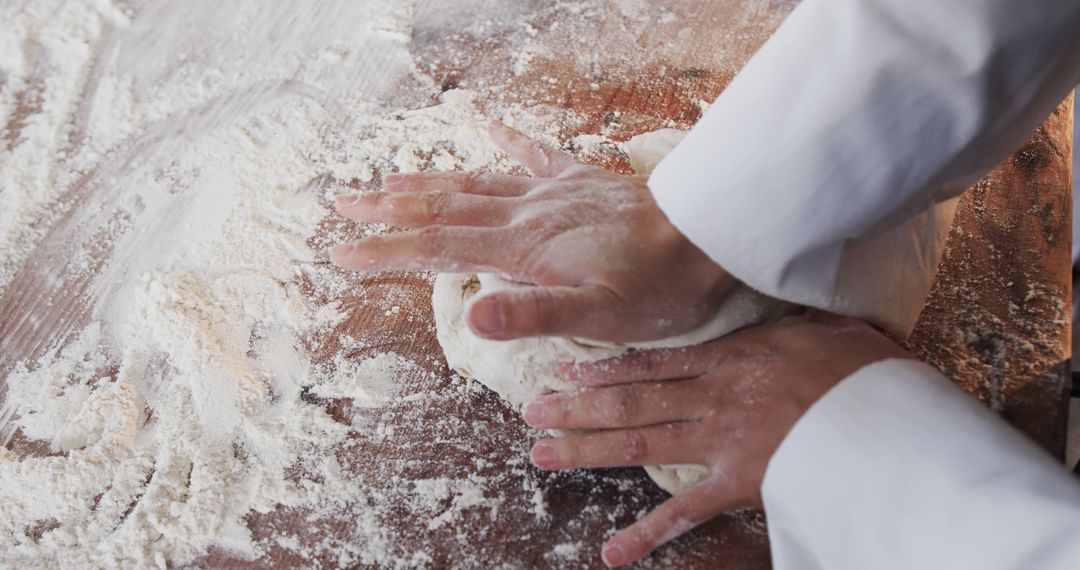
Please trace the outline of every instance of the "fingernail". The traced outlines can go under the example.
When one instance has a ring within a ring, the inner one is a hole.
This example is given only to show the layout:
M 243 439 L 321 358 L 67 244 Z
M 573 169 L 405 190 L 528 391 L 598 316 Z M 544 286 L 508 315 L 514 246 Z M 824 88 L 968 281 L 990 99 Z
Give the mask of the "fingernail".
M 392 174 L 383 177 L 383 185 L 391 185 L 400 183 L 405 179 L 404 175 L 398 174 Z
M 557 459 L 555 449 L 549 444 L 545 442 L 539 442 L 533 446 L 531 453 L 531 459 L 534 465 L 542 469 L 549 470 L 554 470 L 557 465 Z
M 471 308 L 472 322 L 473 326 L 480 335 L 489 335 L 501 333 L 507 328 L 506 316 L 503 310 L 501 301 L 497 299 L 488 299 L 479 301 Z
M 345 207 L 350 206 L 356 203 L 360 198 L 360 194 L 354 194 L 350 195 L 338 195 L 334 197 L 335 204 L 339 207 Z
M 610 543 L 602 549 L 602 557 L 605 564 L 610 567 L 614 567 L 623 565 L 627 562 L 625 552 L 621 545 L 616 543 Z
M 523 417 L 525 422 L 531 426 L 542 426 L 545 420 L 546 410 L 545 402 L 538 400 L 530 403 L 524 408 Z
M 505 125 L 502 121 L 498 119 L 494 119 L 489 123 L 488 127 L 491 128 L 500 128 L 505 126 Z
M 355 249 L 355 243 L 348 243 L 336 246 L 330 249 L 329 252 L 330 257 L 339 259 L 350 255 Z

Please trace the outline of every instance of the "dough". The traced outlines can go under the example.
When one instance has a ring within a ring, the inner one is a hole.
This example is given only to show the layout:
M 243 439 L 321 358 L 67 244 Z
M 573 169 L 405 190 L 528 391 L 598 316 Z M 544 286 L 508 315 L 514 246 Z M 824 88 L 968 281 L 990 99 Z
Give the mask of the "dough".
M 596 361 L 618 356 L 630 349 L 648 349 L 692 346 L 714 339 L 751 324 L 761 323 L 786 313 L 791 306 L 787 303 L 767 297 L 741 285 L 735 287 L 726 297 L 714 319 L 689 333 L 657 341 L 629 344 L 605 343 L 573 338 L 539 337 L 506 341 L 494 341 L 481 338 L 472 333 L 466 321 L 467 311 L 472 301 L 485 293 L 530 286 L 512 283 L 490 274 L 439 274 L 434 286 L 433 306 L 438 338 L 450 367 L 464 377 L 475 379 L 515 405 L 520 406 L 544 394 L 577 390 L 575 386 L 561 379 L 557 370 L 564 363 Z M 672 128 L 634 137 L 624 145 L 638 174 L 648 174 L 664 155 L 677 145 L 684 133 Z M 660 487 L 674 495 L 705 479 L 710 474 L 706 467 L 698 465 L 645 466 L 646 471 Z

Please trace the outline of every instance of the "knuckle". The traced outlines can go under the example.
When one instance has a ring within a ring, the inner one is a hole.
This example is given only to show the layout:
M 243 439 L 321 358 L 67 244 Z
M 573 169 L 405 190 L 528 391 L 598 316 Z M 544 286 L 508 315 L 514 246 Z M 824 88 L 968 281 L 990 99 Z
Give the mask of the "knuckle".
M 546 159 L 548 150 L 547 146 L 541 142 L 530 139 L 523 139 L 522 141 L 524 150 L 538 157 L 542 157 Z
M 649 452 L 649 443 L 647 437 L 639 430 L 626 430 L 621 433 L 619 443 L 623 457 L 627 462 L 634 463 L 640 462 L 647 459 Z
M 447 210 L 450 195 L 442 192 L 434 192 L 425 196 L 422 201 L 421 210 L 421 214 L 424 220 L 433 221 L 441 221 L 445 215 Z
M 608 404 L 608 408 L 615 421 L 625 425 L 633 421 L 637 416 L 640 410 L 640 403 L 638 398 L 632 393 L 626 389 L 612 390 L 611 400 Z
M 517 262 L 516 267 L 525 275 L 531 277 L 534 282 L 540 285 L 547 285 L 552 282 L 549 280 L 541 280 L 540 276 L 547 277 L 547 268 L 544 262 L 544 255 L 543 251 L 537 248 L 525 249 L 516 256 Z
M 437 226 L 429 226 L 417 230 L 415 234 L 416 239 L 415 242 L 417 251 L 422 254 L 431 255 L 437 254 L 441 249 L 442 245 L 443 231 L 441 227 Z
M 549 228 L 551 223 L 545 216 L 539 216 L 528 215 L 524 216 L 519 216 L 512 225 L 523 235 L 529 237 L 530 241 L 540 242 L 550 234 Z
M 557 195 L 560 191 L 561 187 L 559 183 L 555 181 L 547 179 L 542 179 L 537 182 L 526 192 L 525 196 L 537 198 L 543 198 L 548 196 Z
M 384 209 L 388 194 L 381 192 L 372 192 L 361 196 L 361 204 L 374 211 L 380 211 Z
M 568 166 L 558 175 L 557 179 L 568 180 L 578 179 L 588 177 L 592 170 L 590 166 L 575 162 Z
M 642 530 L 643 538 L 650 544 L 658 544 L 662 542 L 664 538 L 678 523 L 684 516 L 678 505 L 670 503 L 665 503 L 655 509 L 654 514 Z
M 641 376 L 646 378 L 655 376 L 660 372 L 665 360 L 665 354 L 661 351 L 654 350 L 642 352 L 638 362 L 638 372 Z
M 461 192 L 466 193 L 475 193 L 481 188 L 484 179 L 481 173 L 474 171 L 470 171 L 463 176 L 461 183 Z
M 548 295 L 540 291 L 537 291 L 527 297 L 527 308 L 526 312 L 529 321 L 538 332 L 549 332 L 551 329 L 552 321 L 548 307 Z
M 561 425 L 569 421 L 573 421 L 578 419 L 577 406 L 574 401 L 561 397 L 553 397 L 546 402 L 544 409 L 545 419 L 547 422 Z
M 674 357 L 676 355 L 664 350 L 655 350 L 650 352 L 647 360 L 647 364 L 649 371 L 655 374 L 660 372 L 670 358 Z

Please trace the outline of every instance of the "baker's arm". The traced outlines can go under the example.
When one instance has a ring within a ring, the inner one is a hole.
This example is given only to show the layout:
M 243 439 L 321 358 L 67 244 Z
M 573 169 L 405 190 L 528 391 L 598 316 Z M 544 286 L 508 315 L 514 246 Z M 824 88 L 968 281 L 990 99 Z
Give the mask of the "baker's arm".
M 658 167 L 648 183 L 660 207 L 682 233 L 740 280 L 772 296 L 837 312 L 863 316 L 904 335 L 914 322 L 931 282 L 953 206 L 927 209 L 961 192 L 1014 150 L 1080 79 L 1080 0 L 805 0 L 741 72 L 682 143 Z
M 776 569 L 951 568 L 1009 569 L 1073 569 L 1080 561 L 1080 482 L 1036 446 L 927 365 L 909 360 L 888 360 L 865 367 L 831 390 L 797 422 L 769 462 L 762 489 Z

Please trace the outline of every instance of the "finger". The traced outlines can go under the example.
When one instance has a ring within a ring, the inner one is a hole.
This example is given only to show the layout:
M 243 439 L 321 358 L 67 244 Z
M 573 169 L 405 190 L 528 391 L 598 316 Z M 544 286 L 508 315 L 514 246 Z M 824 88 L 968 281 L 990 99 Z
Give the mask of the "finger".
M 805 320 L 812 323 L 837 326 L 845 326 L 858 324 L 862 322 L 855 318 L 827 312 L 812 307 L 806 309 L 805 316 Z
M 522 176 L 469 172 L 432 172 L 430 173 L 402 174 L 386 176 L 383 181 L 383 189 L 388 192 L 423 192 L 438 191 L 495 196 L 511 197 L 524 195 L 538 183 L 536 179 Z
M 468 226 L 500 226 L 509 223 L 513 215 L 510 202 L 503 198 L 446 192 L 395 193 L 371 192 L 352 196 L 340 197 L 336 201 L 337 212 L 347 218 L 370 223 L 385 223 L 396 226 L 409 227 L 421 227 L 433 225 Z
M 545 396 L 531 402 L 525 408 L 523 415 L 526 422 L 533 427 L 551 429 L 606 429 L 638 427 L 699 419 L 707 414 L 710 401 L 702 397 L 705 388 L 698 379 L 676 382 L 644 383 L 589 390 L 576 393 Z
M 826 331 L 830 334 L 836 335 L 847 332 L 864 331 L 874 331 L 892 339 L 894 337 L 890 332 L 870 323 L 857 318 L 825 312 L 817 309 L 809 308 L 806 313 L 807 321 L 815 325 L 822 325 L 830 328 Z M 902 342 L 901 338 L 898 342 Z
M 614 430 L 587 434 L 545 439 L 535 443 L 531 452 L 531 460 L 537 467 L 547 470 L 558 470 L 582 468 L 637 466 L 656 464 L 691 464 L 702 462 L 701 452 L 692 444 L 699 433 L 697 422 L 686 422 L 641 428 Z
M 646 350 L 630 352 L 612 359 L 590 362 L 574 363 L 563 365 L 561 372 L 564 377 L 572 382 L 586 386 L 606 386 L 647 381 L 661 381 L 694 378 L 716 367 L 728 357 L 735 339 L 721 339 L 697 346 L 683 348 Z
M 371 272 L 390 270 L 401 270 L 451 272 L 476 272 L 501 273 L 515 279 L 525 279 L 514 272 L 520 256 L 515 240 L 508 238 L 507 228 L 468 228 L 441 226 L 436 225 L 399 233 L 368 237 L 353 243 L 341 244 L 330 251 L 330 258 L 342 268 Z
M 507 340 L 535 336 L 567 336 L 617 341 L 622 329 L 614 314 L 618 301 L 610 291 L 600 286 L 586 285 L 581 286 L 539 286 L 500 291 L 479 297 L 470 306 L 467 320 L 474 333 L 481 337 L 496 340 Z
M 532 139 L 498 121 L 490 123 L 488 130 L 497 146 L 516 160 L 523 164 L 535 176 L 542 178 L 552 178 L 556 177 L 575 163 L 573 156 Z
M 640 560 L 657 548 L 715 517 L 727 511 L 743 506 L 744 501 L 737 497 L 730 487 L 720 479 L 711 479 L 695 486 L 686 491 L 667 500 L 640 520 L 617 533 L 604 544 L 601 557 L 608 566 L 615 567 L 626 565 Z

